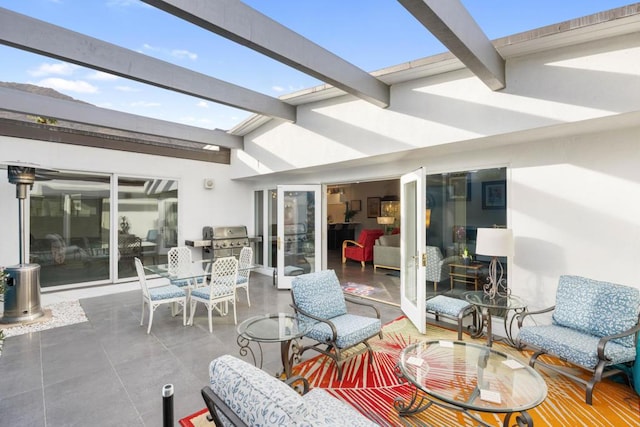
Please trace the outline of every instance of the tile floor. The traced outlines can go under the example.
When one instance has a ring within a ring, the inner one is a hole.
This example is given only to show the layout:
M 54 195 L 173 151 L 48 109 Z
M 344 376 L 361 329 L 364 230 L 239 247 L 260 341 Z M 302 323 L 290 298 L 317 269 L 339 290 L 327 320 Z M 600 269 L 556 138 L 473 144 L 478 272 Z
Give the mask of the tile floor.
M 199 391 L 208 381 L 208 364 L 213 358 L 226 353 L 238 355 L 237 335 L 232 316 L 214 317 L 214 334 L 209 334 L 206 311 L 200 304 L 192 327 L 182 327 L 182 316 L 171 317 L 167 307 L 160 307 L 155 314 L 151 334 L 146 335 L 146 327 L 140 327 L 140 291 L 137 283 L 118 285 L 119 293 L 113 293 L 113 287 L 43 294 L 42 304 L 78 297 L 89 321 L 83 323 L 7 338 L 0 359 L 0 426 L 162 426 L 162 386 L 173 383 L 175 389 L 174 402 L 175 426 L 179 419 L 204 407 Z M 252 306 L 248 308 L 242 292 L 237 306 L 239 322 L 255 314 L 278 311 L 291 312 L 289 292 L 275 289 L 269 276 L 252 274 L 250 289 Z M 343 282 L 349 281 L 385 287 L 380 293 L 382 299 L 398 302 L 399 278 L 387 275 L 387 270 L 379 270 L 374 275 L 372 265 L 362 270 L 358 263 L 336 264 L 334 256 L 330 263 Z M 264 370 L 275 373 L 280 367 L 278 345 L 264 344 Z M 383 322 L 391 321 L 402 314 L 398 307 L 382 303 L 375 303 L 381 312 Z M 303 358 L 312 357 L 318 354 L 310 351 Z

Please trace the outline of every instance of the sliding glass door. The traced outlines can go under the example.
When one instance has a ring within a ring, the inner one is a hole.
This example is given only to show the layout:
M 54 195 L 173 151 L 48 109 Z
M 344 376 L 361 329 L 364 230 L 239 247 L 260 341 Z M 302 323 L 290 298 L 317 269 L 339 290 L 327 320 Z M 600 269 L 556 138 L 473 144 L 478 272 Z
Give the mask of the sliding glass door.
M 108 174 L 79 173 L 62 171 L 47 174 L 46 180 L 36 181 L 30 195 L 30 245 L 29 262 L 41 265 L 40 281 L 43 288 L 76 284 L 102 284 L 134 277 L 133 258 L 138 256 L 146 263 L 158 263 L 165 259 L 169 248 L 177 245 L 178 203 L 177 181 L 157 179 L 116 177 Z M 114 199 L 119 201 L 113 206 Z

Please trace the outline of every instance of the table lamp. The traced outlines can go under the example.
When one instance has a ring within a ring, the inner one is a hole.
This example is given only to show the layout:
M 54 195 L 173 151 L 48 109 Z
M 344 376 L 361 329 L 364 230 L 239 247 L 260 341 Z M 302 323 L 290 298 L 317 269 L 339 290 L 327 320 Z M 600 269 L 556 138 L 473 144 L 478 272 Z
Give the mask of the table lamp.
M 384 226 L 383 228 L 386 235 L 387 233 L 388 235 L 389 228 L 393 228 L 392 227 L 395 222 L 395 218 L 391 216 L 380 216 L 382 217 L 377 217 L 377 223 Z
M 509 296 L 509 290 L 507 286 L 503 267 L 498 257 L 506 257 L 513 256 L 513 237 L 511 229 L 501 228 L 477 228 L 477 239 L 476 254 L 491 256 L 492 258 L 489 267 L 489 273 L 488 282 L 484 286 L 484 293 L 492 299 L 497 295 L 504 296 Z

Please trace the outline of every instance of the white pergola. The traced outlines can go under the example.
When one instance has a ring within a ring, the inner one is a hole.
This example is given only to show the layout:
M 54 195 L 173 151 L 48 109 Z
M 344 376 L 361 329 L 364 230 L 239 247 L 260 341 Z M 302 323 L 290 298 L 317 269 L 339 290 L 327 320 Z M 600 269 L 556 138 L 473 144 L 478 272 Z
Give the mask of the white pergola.
M 292 122 L 296 121 L 296 106 L 287 102 L 94 38 L 5 9 L 0 7 L 0 43 L 13 47 L 214 102 L 252 112 L 259 116 Z M 247 47 L 320 80 L 344 92 L 384 109 L 390 104 L 390 85 L 237 0 L 142 0 L 146 3 L 200 27 Z M 118 148 L 132 151 L 149 152 L 149 146 L 158 154 L 165 155 L 162 147 L 176 155 L 175 150 L 196 150 L 207 145 L 217 145 L 225 150 L 243 148 L 242 137 L 220 130 L 210 130 L 158 120 L 8 88 L 0 88 L 0 110 L 38 116 L 87 125 L 99 129 L 113 129 L 131 133 L 143 143 L 147 136 L 164 139 L 137 151 L 134 145 Z M 505 88 L 505 61 L 459 0 L 398 0 L 414 17 L 431 32 L 468 68 L 492 90 Z M 0 129 L 10 126 L 5 120 Z

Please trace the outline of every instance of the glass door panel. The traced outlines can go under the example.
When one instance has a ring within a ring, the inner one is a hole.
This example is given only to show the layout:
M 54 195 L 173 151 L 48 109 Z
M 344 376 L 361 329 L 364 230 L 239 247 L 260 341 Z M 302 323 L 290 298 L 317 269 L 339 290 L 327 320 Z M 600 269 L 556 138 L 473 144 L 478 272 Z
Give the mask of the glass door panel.
M 78 173 L 58 172 L 51 174 L 47 181 L 36 181 L 30 195 L 30 245 L 29 262 L 41 265 L 41 288 L 82 282 L 105 281 L 109 279 L 110 177 L 105 175 L 90 175 Z
M 321 198 L 321 185 L 293 185 L 289 186 L 277 186 L 277 274 L 278 278 L 277 283 L 278 289 L 290 289 L 293 277 L 319 270 L 321 265 L 321 244 L 320 240 L 321 212 L 320 206 Z
M 155 264 L 166 262 L 166 254 L 171 247 L 177 246 L 178 204 L 178 182 L 173 180 L 134 178 L 118 177 L 118 215 L 117 250 L 117 279 L 135 277 L 134 257 L 140 258 L 144 264 Z
M 401 260 L 401 309 L 421 333 L 426 333 L 426 299 L 425 276 L 426 256 L 425 249 L 426 245 L 425 226 L 425 172 L 422 168 L 401 177 Z

